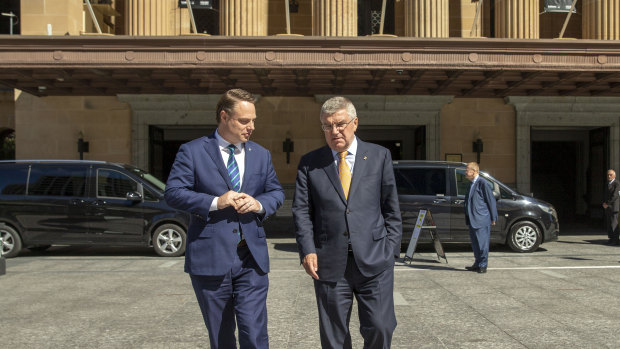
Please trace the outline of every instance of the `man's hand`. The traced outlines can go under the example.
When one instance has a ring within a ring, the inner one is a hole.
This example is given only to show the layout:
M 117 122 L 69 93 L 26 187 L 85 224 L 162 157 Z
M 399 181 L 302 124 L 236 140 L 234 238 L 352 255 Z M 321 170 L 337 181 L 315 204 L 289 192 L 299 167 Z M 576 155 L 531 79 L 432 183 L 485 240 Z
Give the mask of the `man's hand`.
M 242 194 L 235 199 L 235 208 L 239 214 L 244 214 L 250 212 L 257 212 L 260 210 L 261 206 L 258 201 L 251 196 L 247 194 L 243 193 L 238 193 Z
M 492 221 L 491 225 L 494 226 L 496 225 L 496 222 L 494 221 Z
M 245 194 L 230 190 L 224 194 L 219 197 L 217 201 L 217 209 L 220 210 L 226 208 L 230 206 L 234 207 L 237 211 L 237 201 L 241 196 Z
M 306 272 L 308 274 L 312 277 L 317 280 L 319 279 L 318 274 L 316 273 L 318 270 L 318 261 L 317 254 L 315 253 L 310 253 L 305 256 L 303 260 L 303 265 Z
M 607 209 L 608 207 L 609 206 L 605 203 L 602 204 L 603 208 Z

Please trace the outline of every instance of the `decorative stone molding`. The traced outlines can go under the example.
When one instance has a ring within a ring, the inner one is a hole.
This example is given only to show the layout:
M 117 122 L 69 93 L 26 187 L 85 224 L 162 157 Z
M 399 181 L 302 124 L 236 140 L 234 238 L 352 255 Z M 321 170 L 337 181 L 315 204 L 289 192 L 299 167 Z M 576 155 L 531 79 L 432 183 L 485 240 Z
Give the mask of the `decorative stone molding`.
M 531 190 L 531 128 L 537 126 L 562 127 L 610 127 L 609 150 L 609 162 L 611 168 L 620 168 L 620 98 L 616 97 L 518 97 L 512 96 L 506 98 L 506 103 L 514 106 L 516 110 L 516 169 L 517 189 L 528 194 Z

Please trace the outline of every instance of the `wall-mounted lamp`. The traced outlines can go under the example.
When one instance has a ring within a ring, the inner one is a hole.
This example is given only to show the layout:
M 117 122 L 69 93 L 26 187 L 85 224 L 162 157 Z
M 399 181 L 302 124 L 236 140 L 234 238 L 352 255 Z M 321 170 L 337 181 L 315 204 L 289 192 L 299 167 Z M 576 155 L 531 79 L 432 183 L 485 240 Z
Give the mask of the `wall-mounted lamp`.
M 19 22 L 19 20 L 17 16 L 12 12 L 7 12 L 9 13 L 3 12 L 2 11 L 1 15 L 7 17 L 9 17 L 10 25 L 10 35 L 13 35 L 13 26 L 17 25 Z M 14 17 L 16 22 L 14 24 Z
M 293 152 L 294 152 L 294 142 L 292 141 L 291 140 L 289 135 L 287 133 L 287 137 L 283 143 L 283 152 L 286 152 L 286 163 L 289 164 L 290 162 L 290 153 Z
M 79 132 L 77 144 L 77 150 L 80 155 L 80 160 L 83 160 L 83 153 L 85 152 L 89 152 L 89 142 L 85 142 L 83 138 L 83 133 L 81 132 Z
M 480 138 L 476 138 L 478 139 L 472 143 L 473 147 L 473 152 L 476 152 L 477 154 L 477 163 L 480 163 L 480 153 L 483 152 L 483 142 Z

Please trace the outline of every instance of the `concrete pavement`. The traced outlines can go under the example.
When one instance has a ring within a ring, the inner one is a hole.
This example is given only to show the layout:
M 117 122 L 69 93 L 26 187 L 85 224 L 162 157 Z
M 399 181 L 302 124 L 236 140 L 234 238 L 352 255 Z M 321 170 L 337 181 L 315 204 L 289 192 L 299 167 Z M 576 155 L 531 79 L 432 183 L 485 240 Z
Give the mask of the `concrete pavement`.
M 488 274 L 481 275 L 463 270 L 474 261 L 468 245 L 445 245 L 448 263 L 438 261 L 431 247 L 423 245 L 410 264 L 397 263 L 395 274 L 395 295 L 398 326 L 394 334 L 392 348 L 619 348 L 620 343 L 620 247 L 603 246 L 606 235 L 577 235 L 560 236 L 560 241 L 545 244 L 534 254 L 516 254 L 501 246 L 492 247 Z M 23 252 L 19 257 L 7 260 L 7 274 L 0 277 L 0 344 L 4 348 L 208 348 L 208 337 L 187 275 L 183 273 L 183 258 L 159 258 L 150 249 L 128 248 L 53 247 L 46 253 Z M 272 348 L 319 348 L 318 322 L 312 282 L 299 265 L 295 242 L 291 236 L 269 237 L 272 268 L 268 301 L 270 342 Z M 357 311 L 353 311 L 351 324 L 354 347 L 361 348 L 363 343 L 358 330 Z

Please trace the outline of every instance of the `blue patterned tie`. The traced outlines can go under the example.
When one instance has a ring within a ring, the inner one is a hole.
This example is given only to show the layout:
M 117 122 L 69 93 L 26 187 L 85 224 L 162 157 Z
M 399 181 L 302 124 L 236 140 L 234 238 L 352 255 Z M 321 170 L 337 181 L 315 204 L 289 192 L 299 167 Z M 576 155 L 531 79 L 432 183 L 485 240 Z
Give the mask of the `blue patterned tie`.
M 233 191 L 239 192 L 241 188 L 240 181 L 240 175 L 238 166 L 234 156 L 236 148 L 232 143 L 226 147 L 230 151 L 230 155 L 227 164 L 227 170 L 233 186 Z

